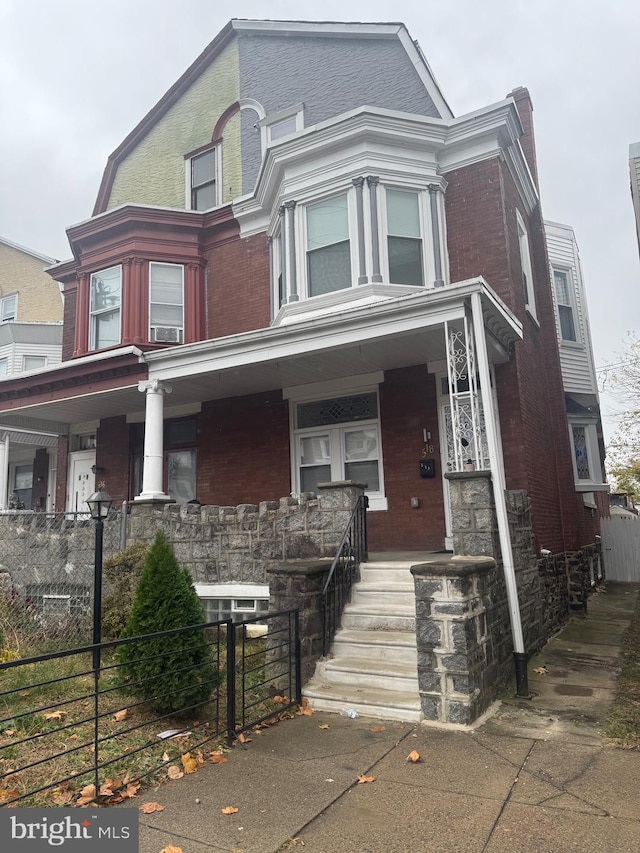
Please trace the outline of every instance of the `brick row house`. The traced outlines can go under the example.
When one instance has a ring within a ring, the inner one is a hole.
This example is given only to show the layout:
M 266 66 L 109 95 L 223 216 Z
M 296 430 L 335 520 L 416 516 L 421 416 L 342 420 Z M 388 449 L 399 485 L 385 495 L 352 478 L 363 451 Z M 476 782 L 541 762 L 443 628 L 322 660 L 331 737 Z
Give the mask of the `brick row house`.
M 346 24 L 232 20 L 109 158 L 92 217 L 67 230 L 73 257 L 48 270 L 64 289 L 63 363 L 32 378 L 9 378 L 0 385 L 2 419 L 37 422 L 58 435 L 56 508 L 78 510 L 100 480 L 116 502 L 174 501 L 233 506 L 315 491 L 318 483 L 349 480 L 366 483 L 370 550 L 445 551 L 454 547 L 449 473 L 489 470 L 493 481 L 503 551 L 510 548 L 503 492 L 516 489 L 529 496 L 534 547 L 562 555 L 595 540 L 597 528 L 575 486 L 544 227 L 539 199 L 531 100 L 521 87 L 499 102 L 455 118 L 417 44 L 401 24 Z

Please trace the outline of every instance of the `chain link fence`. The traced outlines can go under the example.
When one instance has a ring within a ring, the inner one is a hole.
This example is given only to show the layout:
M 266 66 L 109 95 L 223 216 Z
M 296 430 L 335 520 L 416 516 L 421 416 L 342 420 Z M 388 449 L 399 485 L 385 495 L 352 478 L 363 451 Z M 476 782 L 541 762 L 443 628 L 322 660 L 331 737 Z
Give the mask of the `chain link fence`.
M 56 649 L 66 649 L 90 643 L 92 636 L 92 612 L 95 556 L 95 526 L 88 514 L 12 512 L 0 515 L 0 653 L 6 657 L 19 658 Z M 104 521 L 104 559 L 120 550 L 125 516 L 114 512 Z

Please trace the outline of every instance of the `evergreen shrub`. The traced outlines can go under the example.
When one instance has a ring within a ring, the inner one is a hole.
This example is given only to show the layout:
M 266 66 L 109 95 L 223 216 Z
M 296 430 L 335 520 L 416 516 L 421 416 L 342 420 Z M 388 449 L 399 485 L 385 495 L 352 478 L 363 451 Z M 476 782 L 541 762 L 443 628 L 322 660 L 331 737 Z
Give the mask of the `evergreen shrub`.
M 218 674 L 212 662 L 211 648 L 205 631 L 201 629 L 118 646 L 117 657 L 128 692 L 148 702 L 155 712 L 197 716 L 200 705 L 208 700 L 218 680 Z M 162 532 L 158 532 L 146 558 L 127 620 L 123 636 L 133 637 L 162 631 L 203 624 L 206 620 L 204 611 L 187 570 L 179 566 L 172 548 Z

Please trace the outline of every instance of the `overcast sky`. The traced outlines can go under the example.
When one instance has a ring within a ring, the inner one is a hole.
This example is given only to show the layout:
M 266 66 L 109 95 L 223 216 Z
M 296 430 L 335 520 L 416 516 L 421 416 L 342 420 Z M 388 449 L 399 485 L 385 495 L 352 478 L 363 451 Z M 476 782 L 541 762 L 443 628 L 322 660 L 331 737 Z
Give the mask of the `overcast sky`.
M 231 17 L 347 21 L 403 21 L 421 46 L 455 116 L 499 101 L 518 84 L 528 86 L 533 100 L 543 213 L 545 218 L 571 224 L 576 231 L 586 280 L 596 365 L 618 361 L 626 331 L 640 331 L 640 261 L 629 188 L 628 145 L 640 139 L 640 2 L 634 0 L 421 0 L 313 2 L 221 2 L 203 0 L 0 0 L 0 236 L 61 260 L 70 256 L 64 228 L 90 217 L 107 156 L 181 74 Z M 610 437 L 612 402 L 606 394 L 603 398 L 607 431 Z

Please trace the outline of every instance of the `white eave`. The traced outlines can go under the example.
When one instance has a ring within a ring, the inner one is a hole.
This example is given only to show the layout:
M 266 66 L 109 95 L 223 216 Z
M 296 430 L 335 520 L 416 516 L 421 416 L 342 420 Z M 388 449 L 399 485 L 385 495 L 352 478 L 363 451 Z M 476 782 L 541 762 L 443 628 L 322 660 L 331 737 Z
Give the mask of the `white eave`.
M 140 359 L 148 364 L 149 378 L 167 381 L 193 378 L 200 375 L 241 369 L 298 357 L 313 353 L 317 356 L 344 348 L 375 347 L 377 343 L 410 335 L 421 335 L 429 329 L 462 318 L 466 302 L 474 291 L 482 294 L 486 323 L 497 344 L 504 348 L 522 337 L 522 325 L 481 277 L 438 289 L 425 291 L 381 302 L 344 310 L 329 317 L 307 319 L 291 325 L 264 329 L 207 341 L 203 341 L 144 354 Z
M 519 142 L 523 130 L 513 99 L 509 98 L 458 118 L 445 120 L 364 105 L 309 127 L 289 138 L 269 146 L 261 166 L 254 192 L 233 202 L 234 216 L 239 220 L 242 236 L 266 229 L 266 219 L 271 216 L 287 170 L 316 156 L 336 152 L 336 164 L 340 162 L 339 152 L 348 148 L 349 144 L 364 141 L 370 144 L 384 143 L 394 145 L 404 152 L 413 147 L 415 154 L 405 156 L 421 157 L 427 164 L 429 151 L 434 173 L 442 175 L 470 164 L 502 156 L 510 170 L 528 214 L 534 209 L 538 201 L 538 194 Z
M 8 247 L 30 256 L 38 260 L 42 261 L 48 265 L 56 263 L 56 260 L 50 257 L 34 251 L 28 248 L 4 238 L 0 237 L 0 243 Z

